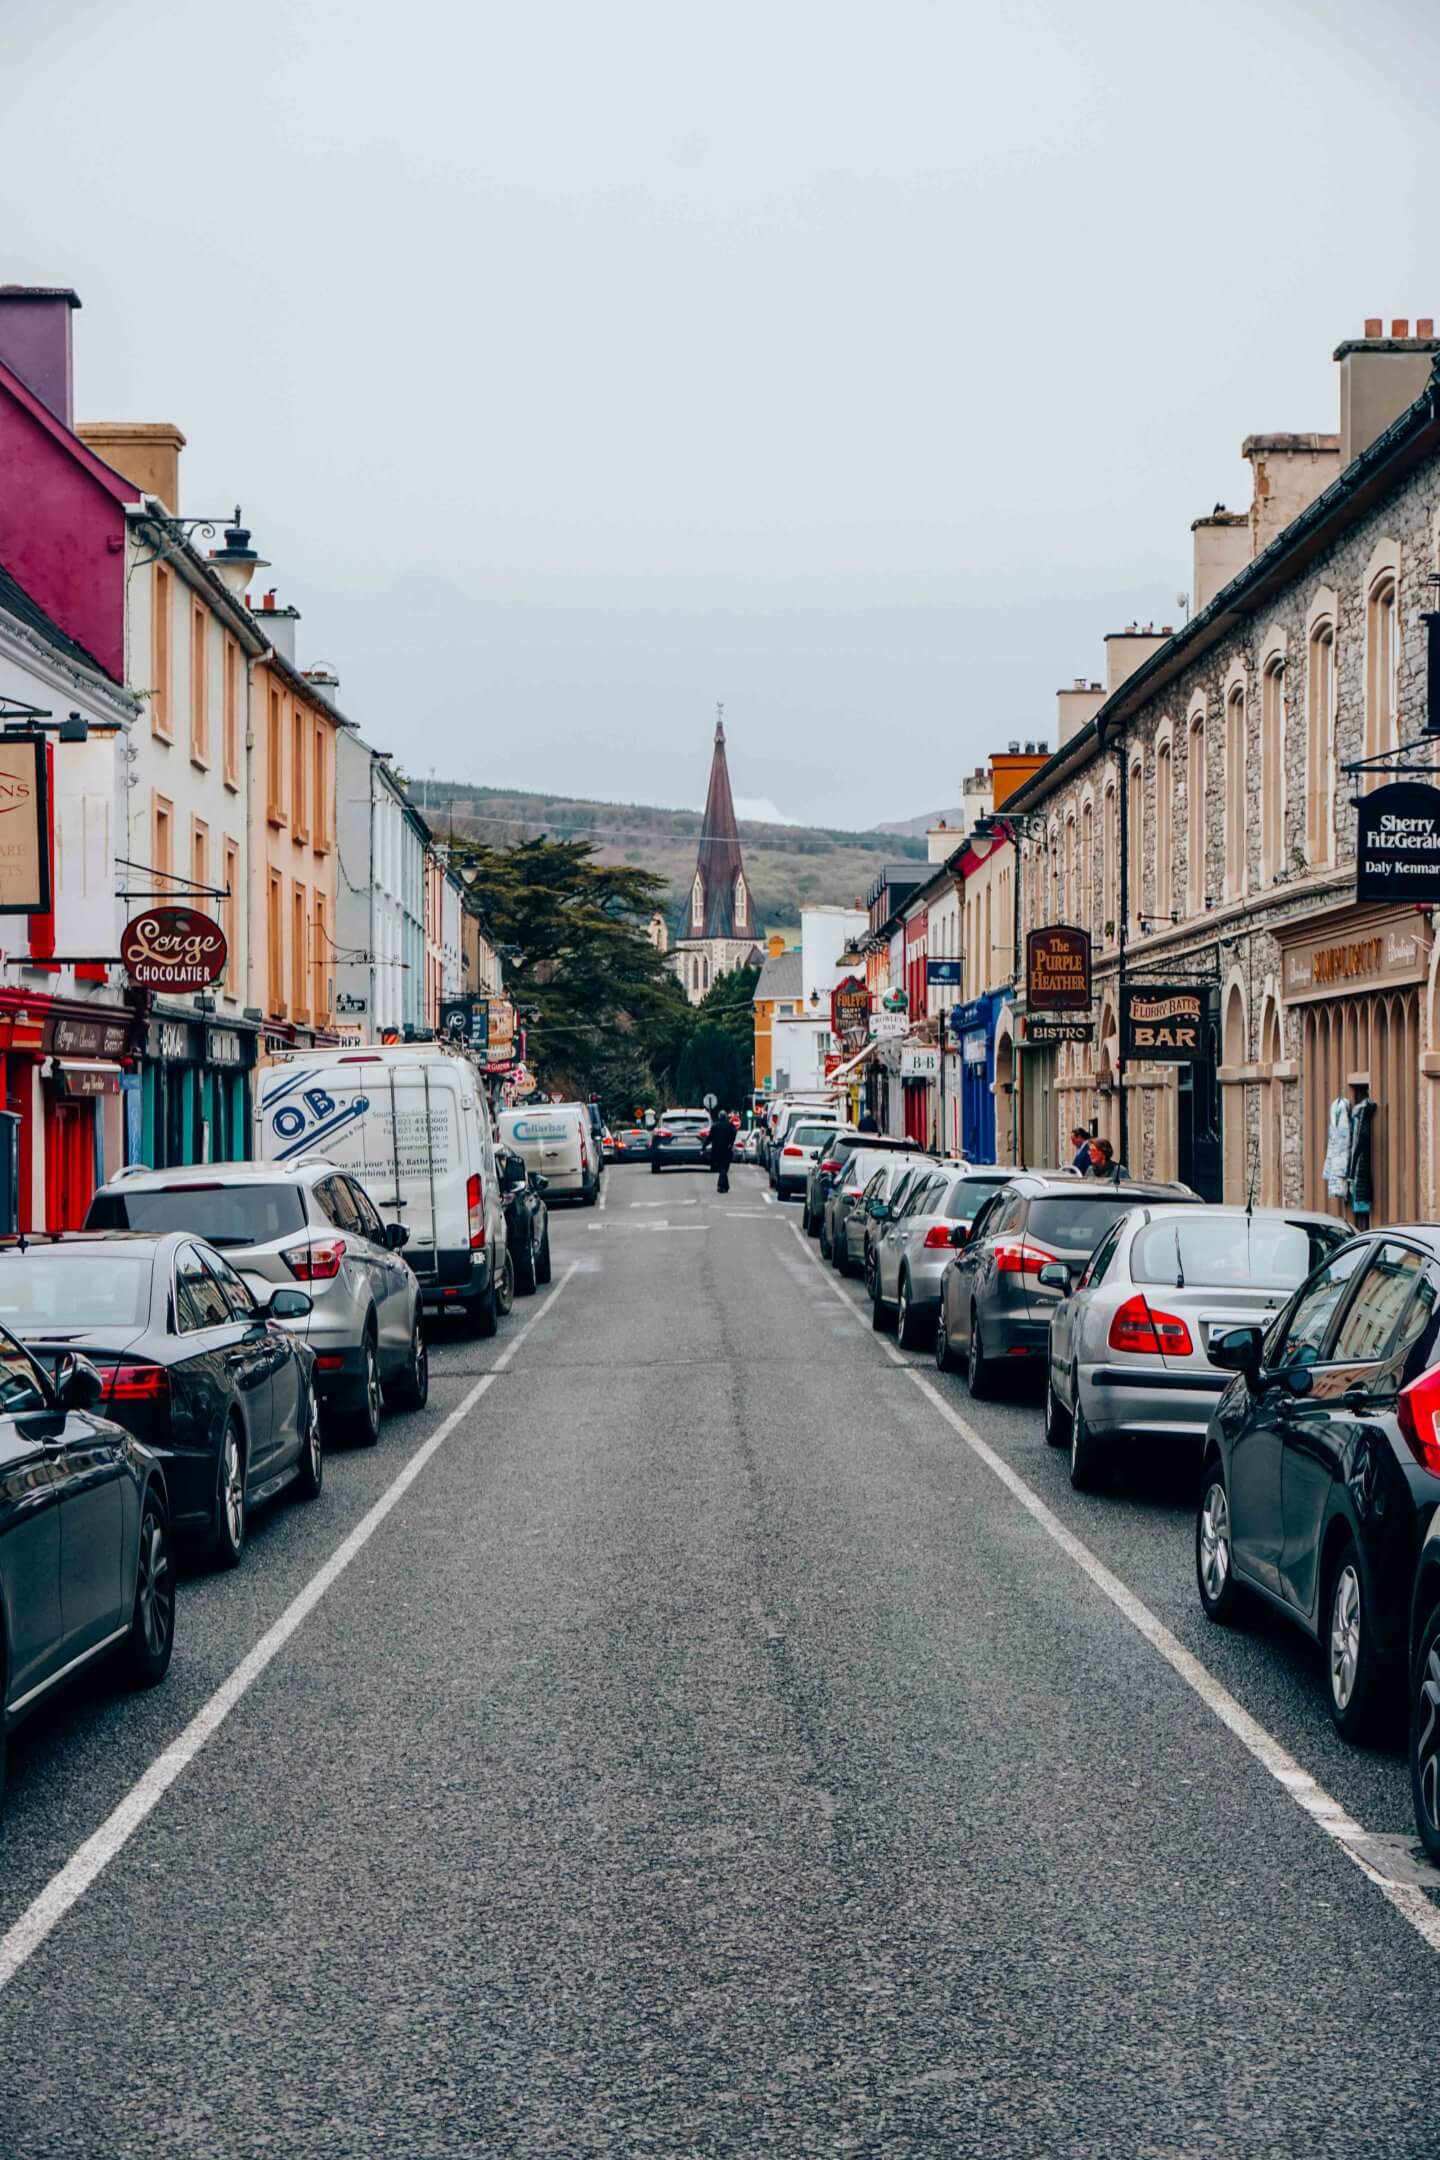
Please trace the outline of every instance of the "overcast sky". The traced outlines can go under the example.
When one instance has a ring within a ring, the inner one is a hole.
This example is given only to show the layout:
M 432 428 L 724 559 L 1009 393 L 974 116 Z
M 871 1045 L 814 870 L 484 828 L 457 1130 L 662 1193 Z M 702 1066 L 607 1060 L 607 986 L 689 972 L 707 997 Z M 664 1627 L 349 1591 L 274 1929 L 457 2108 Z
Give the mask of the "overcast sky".
M 684 806 L 703 801 L 715 700 L 724 699 L 736 796 L 798 818 L 859 826 L 956 801 L 960 773 L 1009 737 L 1054 739 L 1054 689 L 1101 666 L 1101 636 L 1132 618 L 1171 621 L 1189 580 L 1190 518 L 1246 499 L 1245 432 L 1336 426 L 1335 344 L 1371 315 L 1440 315 L 1436 193 L 1440 9 L 1403 0 L 1007 1 L 998 7 L 901 0 L 504 0 L 289 0 L 270 8 L 158 0 L 2 0 L 6 124 L 0 174 L 0 280 L 75 286 L 79 418 L 174 420 L 185 432 L 181 511 L 243 507 L 281 599 L 301 608 L 300 659 L 336 667 L 344 710 L 415 772 Z

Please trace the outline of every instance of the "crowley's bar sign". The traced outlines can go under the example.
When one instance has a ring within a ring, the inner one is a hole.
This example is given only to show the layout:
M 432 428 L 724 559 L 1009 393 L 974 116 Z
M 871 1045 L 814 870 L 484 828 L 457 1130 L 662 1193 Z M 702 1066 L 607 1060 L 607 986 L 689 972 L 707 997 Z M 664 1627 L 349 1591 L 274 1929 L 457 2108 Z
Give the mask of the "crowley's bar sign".
M 1412 782 L 1395 782 L 1358 797 L 1356 900 L 1431 904 L 1440 903 L 1440 789 Z
M 1089 1010 L 1092 1001 L 1091 978 L 1091 945 L 1089 933 L 1079 928 L 1056 926 L 1028 933 L 1026 955 L 1026 995 L 1028 1011 L 1070 1011 Z
M 121 936 L 121 958 L 132 984 L 161 991 L 186 992 L 205 988 L 222 974 L 227 960 L 227 942 L 222 930 L 209 916 L 188 907 L 159 906 L 131 919 Z
M 1125 1060 L 1190 1063 L 1201 1058 L 1201 1035 L 1206 991 L 1200 986 L 1177 984 L 1125 984 L 1121 994 L 1120 1032 L 1121 1054 Z

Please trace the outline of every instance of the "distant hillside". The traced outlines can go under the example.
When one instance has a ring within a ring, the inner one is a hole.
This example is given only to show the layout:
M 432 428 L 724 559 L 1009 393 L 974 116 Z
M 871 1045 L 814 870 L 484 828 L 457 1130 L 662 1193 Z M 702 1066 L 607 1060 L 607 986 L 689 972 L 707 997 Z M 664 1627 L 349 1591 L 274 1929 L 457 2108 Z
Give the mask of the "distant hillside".
M 869 829 L 872 833 L 899 836 L 914 836 L 922 839 L 931 828 L 942 822 L 958 831 L 963 830 L 964 812 L 962 805 L 909 819 L 880 823 Z
M 537 792 L 497 789 L 439 779 L 411 785 L 416 801 L 439 836 L 449 832 L 503 847 L 540 834 L 594 839 L 604 860 L 637 864 L 666 878 L 671 893 L 666 913 L 673 931 L 681 926 L 695 864 L 701 813 L 634 804 L 596 802 Z M 795 923 L 802 905 L 861 903 L 878 870 L 888 861 L 926 858 L 925 842 L 906 833 L 860 832 L 740 821 L 740 833 L 757 925 Z

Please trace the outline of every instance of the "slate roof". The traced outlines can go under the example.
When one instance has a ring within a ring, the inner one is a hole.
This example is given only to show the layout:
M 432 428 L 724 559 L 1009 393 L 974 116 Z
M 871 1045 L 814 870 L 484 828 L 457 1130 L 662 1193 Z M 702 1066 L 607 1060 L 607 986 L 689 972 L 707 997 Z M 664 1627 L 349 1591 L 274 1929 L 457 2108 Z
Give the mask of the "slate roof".
M 710 941 L 735 938 L 734 905 L 736 880 L 743 868 L 739 836 L 728 771 L 723 723 L 716 722 L 712 767 L 699 843 L 697 865 L 704 897 L 703 930 L 689 933 Z
M 766 956 L 753 995 L 755 1001 L 766 1000 L 795 999 L 801 995 L 803 987 L 803 954 L 799 951 L 788 951 L 776 956 Z

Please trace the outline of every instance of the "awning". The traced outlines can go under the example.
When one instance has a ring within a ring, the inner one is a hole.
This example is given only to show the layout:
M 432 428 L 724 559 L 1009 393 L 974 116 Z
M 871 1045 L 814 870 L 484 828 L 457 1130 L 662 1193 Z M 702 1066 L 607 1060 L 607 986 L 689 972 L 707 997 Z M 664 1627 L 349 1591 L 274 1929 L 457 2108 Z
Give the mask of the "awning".
M 880 1046 L 879 1038 L 870 1041 L 856 1054 L 833 1070 L 827 1078 L 826 1085 L 831 1086 L 844 1081 L 851 1075 L 857 1071 L 873 1057 Z
M 65 1095 L 75 1098 L 92 1098 L 121 1092 L 122 1067 L 113 1061 L 63 1059 L 58 1057 L 51 1060 L 51 1075 Z

